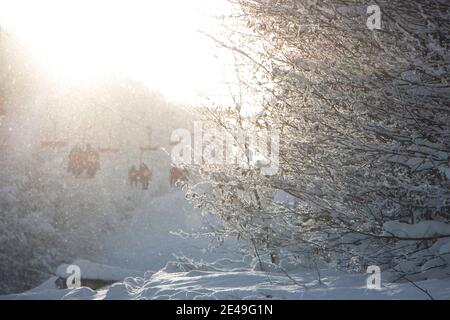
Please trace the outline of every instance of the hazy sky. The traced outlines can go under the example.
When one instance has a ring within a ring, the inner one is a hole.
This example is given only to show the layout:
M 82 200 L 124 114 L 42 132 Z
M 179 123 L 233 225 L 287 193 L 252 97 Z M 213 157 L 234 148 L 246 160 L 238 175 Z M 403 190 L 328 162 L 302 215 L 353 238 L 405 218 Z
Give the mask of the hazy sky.
M 78 0 L 0 0 L 0 23 L 14 30 L 22 36 L 50 74 L 64 81 L 77 82 L 111 72 L 122 72 L 135 79 L 144 81 L 161 92 L 170 99 L 185 102 L 194 102 L 196 91 L 203 91 L 216 95 L 226 94 L 226 89 L 219 83 L 230 79 L 232 73 L 225 60 L 215 58 L 216 51 L 211 41 L 197 33 L 198 28 L 212 33 L 218 28 L 213 16 L 228 10 L 222 0 L 209 1 L 205 0 Z

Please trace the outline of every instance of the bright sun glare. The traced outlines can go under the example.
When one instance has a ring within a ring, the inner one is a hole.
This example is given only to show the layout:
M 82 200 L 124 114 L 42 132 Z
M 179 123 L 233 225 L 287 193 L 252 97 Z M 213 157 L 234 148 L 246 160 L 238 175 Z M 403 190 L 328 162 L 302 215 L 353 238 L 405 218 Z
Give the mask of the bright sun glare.
M 159 90 L 170 99 L 189 103 L 194 99 L 197 92 L 220 95 L 223 89 L 220 83 L 225 80 L 228 71 L 224 63 L 214 57 L 215 51 L 211 42 L 196 31 L 199 29 L 212 31 L 216 26 L 212 16 L 225 8 L 218 5 L 219 1 L 193 0 L 76 0 L 0 0 L 0 22 L 21 35 L 29 44 L 32 50 L 50 73 L 62 81 L 81 81 L 112 72 L 123 73 L 135 79 L 143 81 L 150 86 Z

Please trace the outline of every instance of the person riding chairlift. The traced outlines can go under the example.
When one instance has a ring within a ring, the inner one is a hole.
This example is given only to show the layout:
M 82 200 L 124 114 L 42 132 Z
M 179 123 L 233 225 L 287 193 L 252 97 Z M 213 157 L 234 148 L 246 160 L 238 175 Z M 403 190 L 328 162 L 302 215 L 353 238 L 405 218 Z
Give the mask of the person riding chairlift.
M 151 179 L 151 172 L 149 168 L 145 163 L 141 163 L 139 170 L 139 174 L 141 182 L 142 182 L 143 189 L 146 190 L 149 188 L 149 184 Z
M 95 150 L 94 150 L 90 144 L 87 144 L 85 154 L 85 164 L 87 173 L 89 177 L 93 178 L 98 170 L 100 169 L 99 160 L 99 153 Z
M 136 166 L 133 165 L 130 169 L 129 172 L 129 181 L 131 186 L 137 187 L 139 179 L 139 170 L 136 169 Z
M 68 173 L 69 172 L 73 174 L 73 175 L 78 176 L 82 173 L 83 169 L 84 156 L 80 144 L 77 144 L 71 151 L 69 155 Z

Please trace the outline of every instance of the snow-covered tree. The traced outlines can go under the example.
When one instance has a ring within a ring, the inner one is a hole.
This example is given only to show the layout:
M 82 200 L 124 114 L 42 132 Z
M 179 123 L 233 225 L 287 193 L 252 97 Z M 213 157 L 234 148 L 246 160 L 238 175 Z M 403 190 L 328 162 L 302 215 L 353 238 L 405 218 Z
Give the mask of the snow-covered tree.
M 363 1 L 238 0 L 236 4 L 239 13 L 224 18 L 226 35 L 209 35 L 219 46 L 233 52 L 236 57 L 241 91 L 236 94 L 237 102 L 231 113 L 216 109 L 211 111 L 216 122 L 224 116 L 240 119 L 243 113 L 239 97 L 256 94 L 262 101 L 253 119 L 262 127 L 277 128 L 280 133 L 280 173 L 275 176 L 263 176 L 257 172 L 241 174 L 229 167 L 217 168 L 204 179 L 213 182 L 212 192 L 193 193 L 200 205 L 224 218 L 222 234 L 237 234 L 255 249 L 269 252 L 274 256 L 283 251 L 298 255 L 309 253 L 342 267 L 360 269 L 376 264 L 398 276 L 435 276 L 448 271 L 450 234 L 450 94 L 449 8 L 447 1 L 377 1 L 381 14 L 381 30 L 368 28 L 367 20 L 373 18 L 367 10 L 371 3 Z

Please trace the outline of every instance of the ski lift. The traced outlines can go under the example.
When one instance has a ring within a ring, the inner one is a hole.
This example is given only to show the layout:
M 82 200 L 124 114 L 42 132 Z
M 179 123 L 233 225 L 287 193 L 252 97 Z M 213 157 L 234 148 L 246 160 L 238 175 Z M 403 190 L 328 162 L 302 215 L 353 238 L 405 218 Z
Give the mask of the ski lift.
M 160 148 L 159 145 L 152 145 L 152 131 L 151 127 L 147 127 L 148 133 L 148 137 L 149 141 L 147 146 L 141 146 L 140 149 L 139 164 L 133 169 L 129 169 L 128 174 L 130 186 L 137 186 L 138 182 L 142 183 L 143 190 L 148 190 L 152 178 L 151 175 L 151 171 L 149 167 L 145 164 L 143 160 L 144 154 L 146 152 L 158 150 Z
M 79 177 L 83 174 L 86 174 L 88 178 L 93 179 L 96 175 L 97 171 L 100 170 L 99 153 L 95 148 L 92 148 L 90 143 L 87 143 L 84 151 L 79 144 L 73 148 L 69 155 L 68 171 L 75 177 Z

